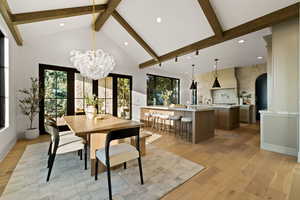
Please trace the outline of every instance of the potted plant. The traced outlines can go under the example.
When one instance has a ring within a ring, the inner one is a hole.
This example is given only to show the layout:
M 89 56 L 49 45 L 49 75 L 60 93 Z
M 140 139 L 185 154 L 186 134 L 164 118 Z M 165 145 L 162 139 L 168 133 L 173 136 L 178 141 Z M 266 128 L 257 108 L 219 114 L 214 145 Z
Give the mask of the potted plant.
M 39 135 L 38 129 L 35 127 L 33 127 L 33 123 L 34 119 L 38 113 L 39 111 L 39 103 L 41 98 L 40 97 L 41 94 L 39 90 L 39 86 L 37 78 L 30 77 L 31 83 L 31 87 L 27 89 L 23 89 L 19 90 L 19 92 L 22 96 L 22 98 L 18 100 L 20 109 L 23 114 L 28 117 L 29 121 L 30 121 L 29 128 L 25 130 L 25 138 L 28 139 L 34 139 L 38 137 Z
M 85 100 L 86 106 L 85 113 L 88 119 L 93 119 L 97 114 L 97 108 L 96 108 L 99 102 L 97 97 L 95 96 L 97 95 L 90 96 L 86 95 L 88 96 L 85 96 Z
M 163 90 L 161 97 L 162 95 L 162 99 L 165 100 L 163 102 L 164 106 L 168 106 L 169 104 L 169 100 L 173 92 L 170 90 L 165 90 L 164 92 Z

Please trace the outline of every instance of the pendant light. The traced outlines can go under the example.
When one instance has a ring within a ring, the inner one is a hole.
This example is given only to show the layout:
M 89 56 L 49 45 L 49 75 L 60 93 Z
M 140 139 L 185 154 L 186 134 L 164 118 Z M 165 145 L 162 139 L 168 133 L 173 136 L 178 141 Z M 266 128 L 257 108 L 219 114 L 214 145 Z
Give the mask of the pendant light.
M 217 66 L 219 59 L 215 59 L 215 80 L 213 84 L 212 88 L 221 88 L 221 86 L 218 80 L 218 75 Z
M 191 90 L 196 90 L 197 88 L 197 86 L 194 80 L 194 69 L 195 65 L 193 63 L 192 68 L 192 83 L 190 87 Z
M 95 24 L 97 16 L 96 7 L 96 0 L 92 0 L 93 5 L 92 6 L 92 15 L 93 19 L 92 26 L 92 47 L 91 49 L 86 51 L 72 50 L 70 53 L 71 57 L 71 61 L 73 65 L 80 73 L 83 77 L 86 77 L 95 80 L 97 80 L 108 76 L 108 75 L 114 68 L 116 64 L 113 56 L 105 52 L 101 49 L 96 49 L 96 37 Z

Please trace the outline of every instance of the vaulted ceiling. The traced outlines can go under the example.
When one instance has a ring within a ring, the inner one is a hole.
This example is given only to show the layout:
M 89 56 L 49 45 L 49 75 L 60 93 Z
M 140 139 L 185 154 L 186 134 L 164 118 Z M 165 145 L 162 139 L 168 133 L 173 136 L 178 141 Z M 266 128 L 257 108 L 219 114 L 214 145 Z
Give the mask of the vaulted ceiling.
M 108 5 L 112 2 L 116 2 L 116 11 L 155 54 L 159 57 L 175 50 L 218 34 L 217 28 L 211 25 L 207 17 L 207 7 L 199 4 L 206 1 L 198 0 L 121 0 L 96 0 L 96 4 L 103 4 Z M 265 44 L 262 37 L 271 33 L 271 29 L 265 29 L 240 37 L 246 41 L 243 45 L 236 42 L 241 38 L 237 38 L 206 48 L 199 50 L 199 56 L 195 57 L 193 51 L 179 55 L 178 62 L 174 63 L 174 59 L 163 60 L 162 67 L 180 72 L 185 70 L 194 62 L 200 71 L 209 71 L 215 57 L 221 58 L 221 67 L 234 66 L 239 66 L 263 63 L 265 59 L 257 60 L 258 56 L 266 56 Z M 223 32 L 245 23 L 298 2 L 298 0 L 245 0 L 241 1 L 235 0 L 206 0 L 211 3 L 211 8 L 214 12 Z M 92 15 L 88 14 L 86 15 L 76 16 L 31 23 L 17 25 L 25 44 L 33 42 L 35 37 L 45 36 L 72 29 L 85 28 L 91 28 Z M 141 63 L 153 59 L 153 55 L 145 50 L 120 24 L 115 15 L 109 17 L 100 30 L 113 40 L 131 56 L 136 62 Z M 16 0 L 9 0 L 8 5 L 12 14 L 46 10 L 87 6 L 92 4 L 92 0 L 28 0 L 24 1 Z M 155 21 L 158 17 L 162 20 L 160 24 Z M 64 26 L 60 26 L 63 22 Z

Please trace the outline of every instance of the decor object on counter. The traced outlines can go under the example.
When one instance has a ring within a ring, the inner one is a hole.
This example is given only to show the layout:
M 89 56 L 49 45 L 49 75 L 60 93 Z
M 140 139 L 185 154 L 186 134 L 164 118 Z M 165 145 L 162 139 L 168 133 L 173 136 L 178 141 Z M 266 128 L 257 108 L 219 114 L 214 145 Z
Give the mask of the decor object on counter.
M 22 94 L 22 98 L 18 99 L 19 103 L 19 107 L 23 115 L 24 114 L 29 119 L 30 123 L 29 128 L 25 130 L 25 138 L 28 139 L 34 139 L 38 137 L 39 136 L 39 132 L 37 128 L 33 127 L 33 121 L 38 113 L 39 111 L 39 106 L 40 100 L 43 98 L 40 98 L 42 92 L 39 91 L 39 87 L 38 80 L 37 78 L 30 77 L 31 83 L 31 87 L 28 89 L 22 89 L 18 92 Z
M 87 118 L 90 119 L 92 119 L 96 117 L 97 113 L 97 109 L 96 107 L 98 106 L 99 102 L 98 97 L 97 99 L 96 95 L 92 95 L 94 96 L 87 96 L 85 97 L 86 107 L 85 113 Z
M 113 57 L 109 54 L 105 52 L 101 49 L 96 49 L 96 38 L 95 25 L 97 12 L 96 14 L 95 9 L 95 0 L 93 0 L 93 28 L 92 33 L 93 49 L 82 52 L 78 50 L 74 50 L 70 52 L 71 58 L 71 63 L 72 61 L 74 67 L 78 70 L 83 77 L 86 77 L 91 79 L 96 80 L 107 77 L 109 73 L 113 70 L 116 64 Z
M 212 88 L 221 88 L 221 86 L 218 80 L 218 74 L 217 67 L 219 59 L 215 59 L 215 67 L 214 65 L 215 69 L 215 80 L 213 84 Z
M 161 97 L 162 97 L 164 101 L 163 102 L 164 106 L 168 106 L 169 104 L 170 97 L 172 96 L 173 91 L 169 90 L 165 90 L 164 92 L 163 90 Z
M 197 103 L 197 84 L 194 79 L 194 70 L 195 66 L 193 63 L 192 68 L 192 83 L 190 87 L 190 88 L 192 91 L 192 105 L 196 105 Z
M 251 101 L 252 95 L 248 93 L 245 91 L 241 91 L 239 98 L 240 96 L 240 104 L 242 105 L 246 105 L 244 104 L 249 105 L 251 104 Z

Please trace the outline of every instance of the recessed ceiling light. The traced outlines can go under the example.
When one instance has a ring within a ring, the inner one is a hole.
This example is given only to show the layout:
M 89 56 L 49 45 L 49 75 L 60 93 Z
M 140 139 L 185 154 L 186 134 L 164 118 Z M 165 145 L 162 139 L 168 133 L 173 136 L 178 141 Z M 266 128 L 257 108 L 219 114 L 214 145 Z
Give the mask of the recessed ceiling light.
M 124 42 L 124 45 L 127 46 L 128 46 L 128 42 Z
M 237 42 L 240 44 L 246 43 L 245 42 L 245 40 L 242 39 Z
M 157 23 L 161 23 L 162 22 L 162 18 L 161 17 L 157 17 L 156 20 Z
M 60 23 L 59 26 L 63 27 L 65 24 L 64 23 Z
M 258 56 L 258 57 L 256 58 L 260 60 L 264 58 L 262 56 Z

